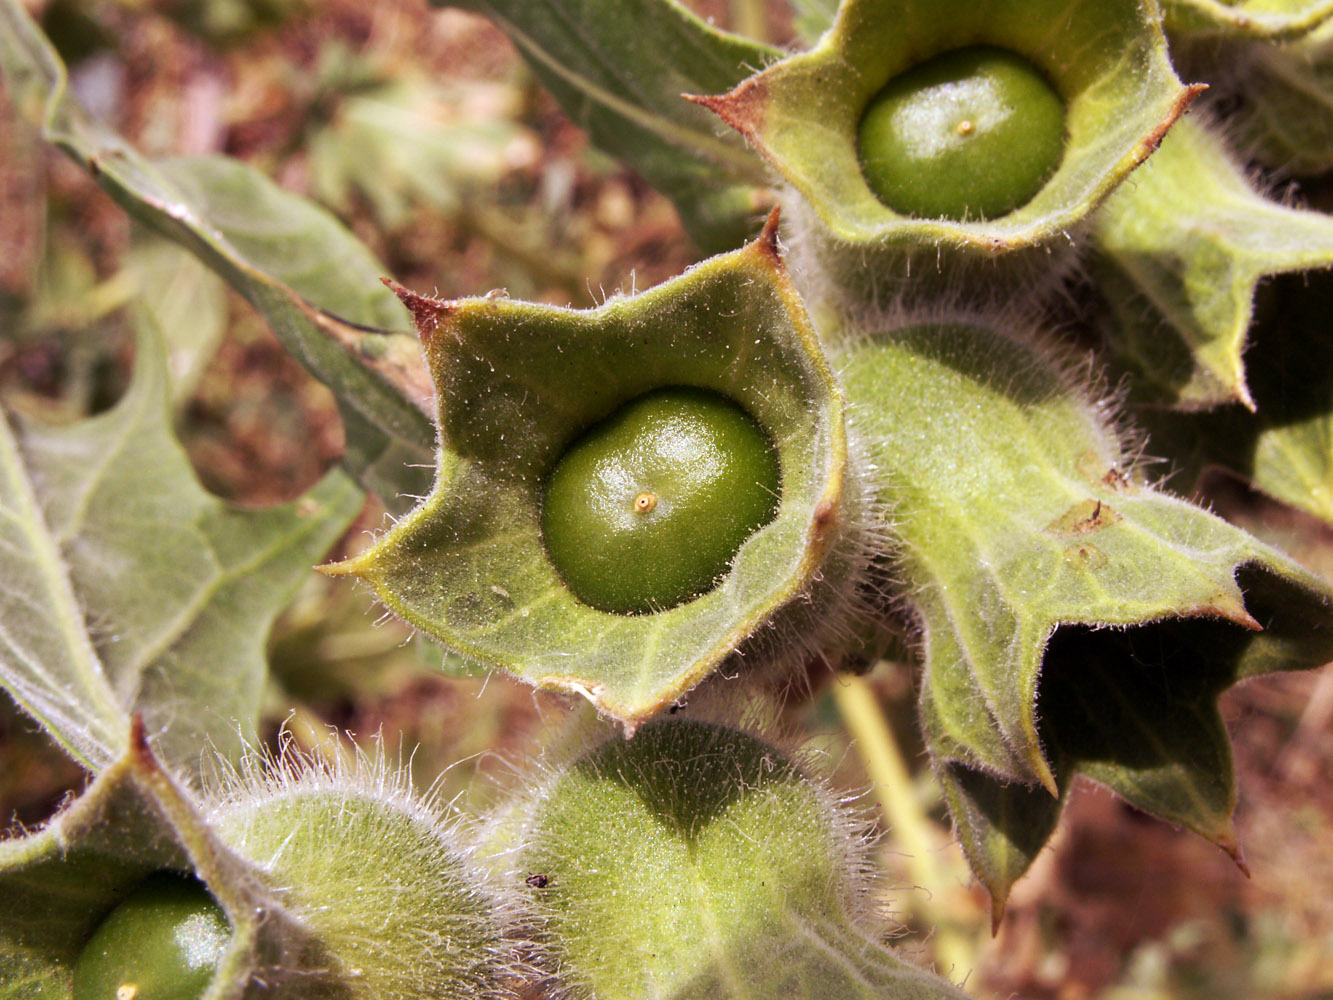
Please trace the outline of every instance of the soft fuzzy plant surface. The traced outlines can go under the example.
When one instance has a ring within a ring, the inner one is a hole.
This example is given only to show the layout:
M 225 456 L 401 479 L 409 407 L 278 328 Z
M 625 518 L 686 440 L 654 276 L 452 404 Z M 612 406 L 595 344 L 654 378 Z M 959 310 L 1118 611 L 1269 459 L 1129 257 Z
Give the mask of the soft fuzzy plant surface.
M 130 4 L 0 1 L 5 167 L 51 188 L 5 200 L 0 308 L 0 679 L 17 726 L 35 725 L 86 773 L 86 786 L 0 843 L 0 998 L 639 998 L 1075 996 L 1107 984 L 1177 996 L 1194 974 L 1201 995 L 1318 997 L 1333 969 L 1310 958 L 1333 921 L 1237 930 L 1230 951 L 1197 942 L 1235 902 L 1161 904 L 1162 926 L 1122 905 L 1096 931 L 1120 949 L 1101 974 L 1020 975 L 983 951 L 985 931 L 1035 952 L 1051 906 L 1073 927 L 1105 879 L 1195 888 L 1228 884 L 1259 830 L 1257 886 L 1276 871 L 1270 842 L 1328 821 L 1318 745 L 1333 715 L 1326 661 L 1333 658 L 1333 359 L 1327 346 L 1333 240 L 1325 172 L 1333 166 L 1333 4 L 1294 0 L 852 0 L 687 8 L 671 0 L 458 0 L 469 13 L 331 4 L 325 11 L 239 0 L 140 11 Z M 1084 855 L 1133 808 L 1192 859 L 1168 878 Z M 1230 722 L 1260 799 L 1294 797 L 1288 826 L 1246 818 Z M 174 94 L 143 58 L 186 51 L 215 88 Z M 910 884 L 889 919 L 870 800 Z M 1300 976 L 1274 974 L 1264 948 L 1281 949 Z M 896 927 L 916 936 L 901 955 L 885 943 Z M 378 603 L 392 621 L 347 625 Z M 522 745 L 496 783 L 494 759 Z M 475 68 L 464 85 L 443 64 Z

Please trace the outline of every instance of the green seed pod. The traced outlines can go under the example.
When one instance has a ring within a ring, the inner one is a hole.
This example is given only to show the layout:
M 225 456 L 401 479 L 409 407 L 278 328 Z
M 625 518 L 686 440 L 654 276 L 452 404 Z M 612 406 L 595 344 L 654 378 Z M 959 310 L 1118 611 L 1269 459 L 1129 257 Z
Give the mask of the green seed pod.
M 72 1000 L 199 1000 L 217 970 L 232 933 L 226 916 L 200 883 L 173 873 L 160 873 L 150 877 L 115 907 L 92 935 L 74 967 Z
M 131 754 L 114 763 L 44 830 L 0 844 L 0 984 L 22 983 L 19 995 L 71 1000 L 492 1000 L 514 995 L 509 983 L 527 977 L 514 907 L 473 864 L 465 833 L 410 791 L 406 772 L 363 758 L 336 768 L 289 756 L 277 761 L 251 758 L 201 803 L 163 771 L 137 729 Z
M 354 765 L 327 767 L 305 760 L 269 762 L 237 777 L 213 803 L 206 816 L 222 841 L 255 866 L 265 883 L 274 887 L 278 902 L 318 942 L 325 975 L 351 998 L 371 1000 L 471 1000 L 508 995 L 504 982 L 524 970 L 514 956 L 518 944 L 507 937 L 516 922 L 510 908 L 472 865 L 463 833 L 412 792 L 407 772 L 361 757 Z
M 851 816 L 788 753 L 751 734 L 715 723 L 675 719 L 646 723 L 630 741 L 613 738 L 555 774 L 528 800 L 523 849 L 510 879 L 524 886 L 543 927 L 541 938 L 573 997 L 605 1000 L 770 997 L 809 998 L 962 997 L 950 985 L 908 966 L 869 940 L 863 927 L 866 859 Z
M 415 316 L 435 385 L 441 446 L 432 495 L 365 553 L 327 571 L 356 574 L 371 584 L 389 609 L 455 651 L 490 669 L 504 669 L 536 685 L 579 692 L 631 728 L 673 702 L 741 649 L 747 669 L 796 658 L 842 634 L 864 599 L 857 587 L 876 548 L 865 539 L 877 530 L 847 457 L 841 396 L 831 367 L 778 255 L 774 217 L 758 240 L 738 251 L 711 259 L 655 289 L 584 312 L 490 298 L 440 302 L 400 291 Z M 608 507 L 594 495 L 602 452 L 628 448 L 611 477 L 628 476 Z M 674 417 L 694 410 L 707 433 L 676 455 Z M 704 441 L 716 431 L 730 457 L 711 484 L 717 451 Z M 668 475 L 660 490 L 639 474 Z
M 902 214 L 920 218 L 990 219 L 1005 215 L 1031 200 L 1055 172 L 1063 155 L 1065 107 L 1060 96 L 1035 66 L 1010 51 L 981 46 L 954 50 L 935 57 L 893 78 L 868 104 L 858 128 L 858 156 L 868 184 L 881 201 Z
M 619 613 L 645 613 L 673 607 L 712 589 L 746 539 L 773 517 L 781 493 L 777 456 L 763 429 L 738 406 L 720 395 L 691 388 L 660 389 L 632 401 L 580 437 L 557 462 L 546 485 L 542 508 L 542 534 L 557 570 L 582 601 L 601 610 Z
M 785 203 L 794 243 L 804 254 L 795 270 L 813 275 L 805 295 L 859 311 L 905 293 L 926 296 L 940 289 L 922 278 L 939 269 L 956 282 L 961 268 L 996 281 L 996 258 L 1005 256 L 1010 269 L 1051 271 L 1050 254 L 1149 153 L 1194 96 L 1173 72 L 1156 5 L 1145 0 L 1117 0 L 1069 5 L 1058 0 L 1007 0 L 981 5 L 965 0 L 926 4 L 903 0 L 845 0 L 831 28 L 814 48 L 767 67 L 725 95 L 694 98 L 743 133 L 798 195 Z

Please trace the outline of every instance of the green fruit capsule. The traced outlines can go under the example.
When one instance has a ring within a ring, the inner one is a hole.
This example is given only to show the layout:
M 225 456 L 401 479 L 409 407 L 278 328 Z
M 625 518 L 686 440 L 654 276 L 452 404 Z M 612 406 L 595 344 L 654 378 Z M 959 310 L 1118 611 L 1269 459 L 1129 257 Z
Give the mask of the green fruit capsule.
M 979 46 L 952 50 L 930 59 L 893 78 L 869 103 L 859 124 L 858 153 L 864 177 L 876 196 L 892 210 L 918 218 L 991 219 L 1006 215 L 1030 201 L 1047 182 L 1061 163 L 1066 139 L 1064 102 L 1039 69 L 1018 55 L 999 48 Z
M 175 874 L 161 873 L 149 877 L 112 911 L 97 928 L 77 960 L 74 972 L 72 1000 L 199 1000 L 212 979 L 232 934 L 226 916 L 199 882 Z
M 697 597 L 715 586 L 746 539 L 775 516 L 781 489 L 777 455 L 765 431 L 737 404 L 715 393 L 695 388 L 670 387 L 638 397 L 583 434 L 559 460 L 547 481 L 542 510 L 542 534 L 552 562 L 576 597 L 594 608 L 622 615 L 665 610 Z

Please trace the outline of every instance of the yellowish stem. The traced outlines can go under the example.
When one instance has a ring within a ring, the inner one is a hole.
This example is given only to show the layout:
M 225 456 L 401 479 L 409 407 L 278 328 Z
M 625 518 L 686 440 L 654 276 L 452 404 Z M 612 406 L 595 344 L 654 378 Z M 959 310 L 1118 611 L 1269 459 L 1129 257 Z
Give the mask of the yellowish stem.
M 762 0 L 732 0 L 731 7 L 732 30 L 738 34 L 761 41 L 768 40 L 767 21 Z
M 912 880 L 929 894 L 915 906 L 924 921 L 934 927 L 933 948 L 938 968 L 958 981 L 967 975 L 975 964 L 975 950 L 969 938 L 939 903 L 956 890 L 957 880 L 943 870 L 937 852 L 943 839 L 942 832 L 924 813 L 914 788 L 908 767 L 870 684 L 860 676 L 842 676 L 833 687 L 836 703 L 874 787 L 874 793 L 892 840 L 904 852 Z

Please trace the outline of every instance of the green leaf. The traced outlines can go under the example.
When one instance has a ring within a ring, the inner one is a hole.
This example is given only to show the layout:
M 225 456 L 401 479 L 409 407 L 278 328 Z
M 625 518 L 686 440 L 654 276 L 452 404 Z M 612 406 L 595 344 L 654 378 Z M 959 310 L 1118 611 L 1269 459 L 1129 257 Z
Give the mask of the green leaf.
M 611 4 L 590 0 L 469 0 L 459 4 L 487 15 L 506 31 L 543 85 L 551 91 L 575 123 L 586 129 L 594 143 L 629 165 L 674 202 L 691 237 L 707 253 L 731 249 L 758 230 L 764 205 L 761 188 L 766 180 L 760 163 L 737 136 L 720 135 L 709 114 L 684 100 L 683 94 L 716 93 L 728 89 L 781 54 L 767 45 L 714 29 L 682 6 L 668 0 L 624 0 Z
M 1228 38 L 1244 37 L 1273 40 L 1290 40 L 1316 29 L 1333 17 L 1333 3 L 1328 0 L 1163 0 L 1162 5 L 1168 32 L 1185 36 L 1220 36 Z
M 1119 0 L 1071 5 L 1061 0 L 1008 0 L 980 5 L 964 0 L 927 4 L 903 0 L 846 0 L 832 28 L 811 51 L 797 54 L 751 77 L 730 92 L 701 101 L 748 138 L 813 209 L 822 241 L 819 250 L 834 282 L 873 284 L 864 256 L 869 249 L 922 253 L 934 268 L 938 251 L 958 251 L 964 260 L 992 262 L 996 256 L 1027 247 L 1062 241 L 1125 176 L 1154 150 L 1159 139 L 1193 96 L 1174 74 L 1156 13 L 1137 0 Z M 916 218 L 895 211 L 877 197 L 864 177 L 858 151 L 860 125 L 867 106 L 891 80 L 934 56 L 954 49 L 993 46 L 1029 60 L 1065 100 L 1067 144 L 1063 161 L 1031 201 L 996 219 L 963 221 Z
M 1257 193 L 1214 135 L 1198 122 L 1186 119 L 1173 128 L 1154 157 L 1108 201 L 1094 223 L 1098 252 L 1095 273 L 1111 308 L 1110 347 L 1133 372 L 1131 391 L 1136 401 L 1166 402 L 1188 410 L 1236 401 L 1254 407 L 1241 356 L 1248 348 L 1256 286 L 1270 276 L 1333 266 L 1333 217 L 1281 206 Z M 1249 357 L 1256 358 L 1268 349 L 1257 342 Z
M 1205 32 L 1197 36 L 1182 32 L 1173 33 L 1173 48 L 1178 64 L 1210 85 L 1209 104 L 1224 109 L 1228 140 L 1248 158 L 1289 175 L 1313 176 L 1333 169 L 1333 63 L 1333 5 L 1323 3 L 1310 29 L 1293 37 L 1255 38 L 1248 31 L 1232 30 L 1219 34 Z
M 567 768 L 532 802 L 520 860 L 524 871 L 542 874 L 546 882 L 530 889 L 532 904 L 543 919 L 544 939 L 577 997 L 610 1000 L 773 997 L 941 1000 L 964 997 L 953 985 L 904 963 L 856 922 L 856 857 L 848 823 L 831 796 L 778 749 L 746 733 L 705 722 L 662 720 L 645 725 L 631 742 L 614 738 Z
M 1237 799 L 1230 743 L 1216 700 L 1224 690 L 1248 678 L 1276 670 L 1320 666 L 1333 652 L 1326 613 L 1311 604 L 1307 588 L 1272 574 L 1272 567 L 1253 562 L 1239 570 L 1239 582 L 1262 633 L 1204 620 L 1172 620 L 1110 632 L 1079 628 L 1057 630 L 1047 649 L 1040 690 L 1041 738 L 1059 776 L 1059 798 L 1040 788 L 1001 779 L 952 762 L 938 768 L 965 853 L 993 897 L 997 920 L 1013 883 L 1028 869 L 1054 828 L 1072 783 L 1079 774 L 1102 784 L 1139 809 L 1205 836 L 1244 866 L 1232 819 Z
M 1219 467 L 1276 499 L 1333 524 L 1333 342 L 1328 335 L 1328 318 L 1333 312 L 1333 272 L 1327 271 L 1281 275 L 1259 290 L 1251 348 L 1246 354 L 1247 376 L 1255 408 L 1253 412 L 1237 404 L 1199 413 L 1180 413 L 1145 407 L 1138 417 L 1150 432 L 1152 450 L 1172 457 L 1172 485 L 1183 491 L 1193 490 L 1205 469 Z
M 204 370 L 213 357 L 225 334 L 229 317 L 224 282 L 188 251 L 160 237 L 152 236 L 136 242 L 127 259 L 125 269 L 132 279 L 137 302 L 151 314 L 153 323 L 165 340 L 173 405 L 180 407 L 190 399 Z
M 45 137 L 87 168 L 130 214 L 186 247 L 246 297 L 261 312 L 287 348 L 336 394 L 347 427 L 347 467 L 392 508 L 402 508 L 398 495 L 415 496 L 424 490 L 434 433 L 430 423 L 428 386 L 413 337 L 403 332 L 404 312 L 379 282 L 384 269 L 332 216 L 300 197 L 289 194 L 249 167 L 221 158 L 183 158 L 156 162 L 146 159 L 106 127 L 91 119 L 69 95 L 65 70 L 53 48 L 14 0 L 0 0 L 0 63 L 13 101 L 41 126 Z
M 159 338 L 146 333 L 141 339 L 131 388 L 115 409 L 63 428 L 17 419 L 13 431 L 0 421 L 3 475 L 0 499 L 5 537 L 0 615 L 7 628 L 0 640 L 0 683 L 77 758 L 96 770 L 124 751 L 130 713 L 141 712 L 171 761 L 195 765 L 205 744 L 229 754 L 254 737 L 266 667 L 264 644 L 270 625 L 314 563 L 326 553 L 361 507 L 360 490 L 337 470 L 295 503 L 260 511 L 237 511 L 203 490 L 172 432 L 165 365 Z
M 946 781 L 964 844 L 983 878 L 1001 898 L 1053 819 L 1032 785 L 1056 796 L 1073 769 L 1090 774 L 1150 810 L 1220 838 L 1231 765 L 1213 701 L 1223 687 L 1256 672 L 1312 666 L 1333 654 L 1333 596 L 1324 582 L 1232 525 L 1145 485 L 1109 420 L 1106 406 L 1092 401 L 1066 363 L 1039 343 L 963 322 L 898 329 L 850 349 L 842 360 L 846 392 L 899 535 L 899 572 L 922 630 L 924 727 L 933 759 Z M 957 769 L 983 772 L 1015 792 L 969 795 Z M 994 813 L 1015 816 L 1000 839 L 979 819 Z M 1119 760 L 1102 745 L 1147 751 Z M 1160 747 L 1144 739 L 1157 726 L 1170 735 Z M 885 386 L 912 386 L 911 393 L 886 391 Z M 1164 759 L 1181 768 L 1153 771 Z M 1163 782 L 1153 786 L 1136 767 Z
M 798 655 L 840 624 L 841 595 L 865 546 L 843 544 L 858 527 L 853 488 L 846 483 L 841 396 L 814 332 L 777 257 L 775 218 L 757 242 L 715 258 L 654 289 L 586 312 L 490 298 L 442 302 L 403 292 L 415 313 L 436 384 L 441 444 L 437 483 L 429 497 L 366 553 L 332 570 L 365 578 L 394 613 L 471 659 L 542 686 L 576 691 L 632 728 L 698 683 L 781 611 L 802 617 L 787 643 L 775 641 L 751 648 L 747 669 L 774 656 Z M 644 614 L 602 612 L 580 601 L 563 582 L 542 540 L 540 512 L 546 478 L 571 441 L 631 400 L 672 385 L 711 390 L 740 405 L 763 429 L 778 451 L 783 496 L 773 519 L 746 539 L 719 584 L 702 596 L 666 610 Z
M 838 7 L 838 0 L 788 0 L 794 12 L 794 28 L 802 40 L 812 45 L 831 27 Z

